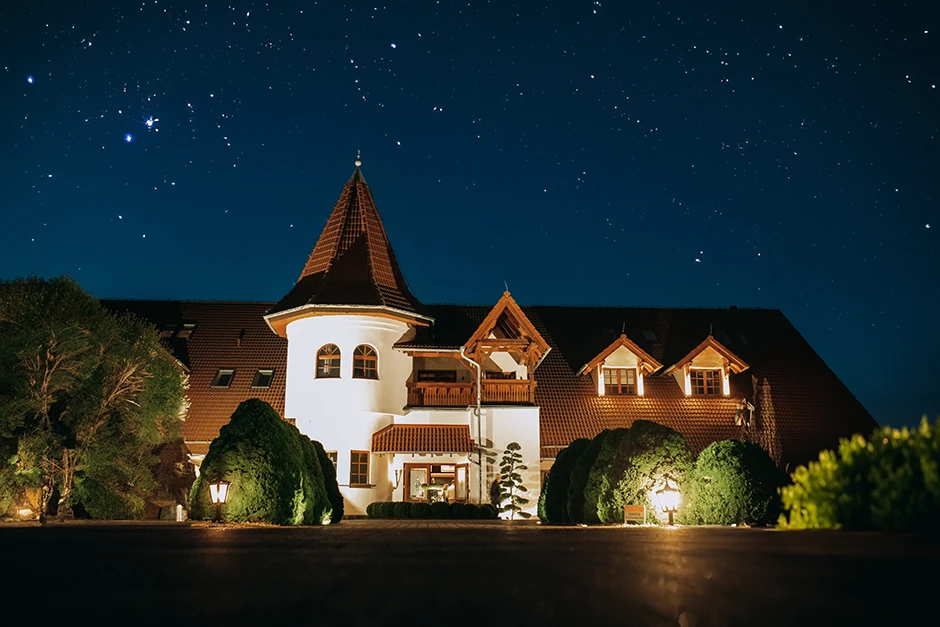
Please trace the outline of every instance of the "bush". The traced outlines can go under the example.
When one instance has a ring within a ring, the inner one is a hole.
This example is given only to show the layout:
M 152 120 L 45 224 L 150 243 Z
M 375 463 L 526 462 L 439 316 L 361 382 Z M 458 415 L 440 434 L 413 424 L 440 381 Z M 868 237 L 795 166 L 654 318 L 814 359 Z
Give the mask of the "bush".
M 344 499 L 338 485 L 336 474 L 336 469 L 326 453 L 324 448 L 320 442 L 308 439 L 314 447 L 316 451 L 324 482 L 328 499 L 332 509 L 330 520 L 330 524 L 336 524 L 340 522 L 344 515 Z
M 781 511 L 778 489 L 787 483 L 786 474 L 779 470 L 766 451 L 756 444 L 738 440 L 726 440 L 713 443 L 701 452 L 696 461 L 690 476 L 683 486 L 683 503 L 679 511 L 680 521 L 686 524 L 733 524 L 764 525 L 775 522 Z
M 467 510 L 467 505 L 459 502 L 449 503 L 450 518 L 455 519 L 465 519 L 468 517 Z
M 383 502 L 378 504 L 376 511 L 378 518 L 389 519 L 395 517 L 395 510 L 396 502 Z
M 480 519 L 493 520 L 498 519 L 498 511 L 495 505 L 488 503 L 480 505 Z
M 138 496 L 119 493 L 108 488 L 93 478 L 81 475 L 76 475 L 76 483 L 74 487 L 75 509 L 79 511 L 84 511 L 90 518 L 98 520 L 134 520 L 143 518 L 145 507 L 145 500 Z
M 224 478 L 231 483 L 227 503 L 222 507 L 223 518 L 228 521 L 265 522 L 283 525 L 320 524 L 332 517 L 332 510 L 316 448 L 309 439 L 283 420 L 270 405 L 258 399 L 250 399 L 241 403 L 211 445 L 202 465 L 200 476 L 192 486 L 190 518 L 211 519 L 216 511 L 209 498 L 209 482 Z
M 410 511 L 411 518 L 418 519 L 427 519 L 431 518 L 431 504 L 424 502 L 411 503 L 411 513 Z
M 559 452 L 542 488 L 538 505 L 538 516 L 543 522 L 558 523 L 571 522 L 567 512 L 568 491 L 574 466 L 582 452 L 590 444 L 591 440 L 582 438 L 575 440 L 566 448 Z
M 575 523 L 584 523 L 584 491 L 591 470 L 605 440 L 612 436 L 611 430 L 604 430 L 593 439 L 589 443 L 580 454 L 574 464 L 568 489 L 566 506 L 568 522 Z
M 406 519 L 411 517 L 411 507 L 412 503 L 406 502 L 399 502 L 394 504 L 393 513 L 394 518 Z
M 366 508 L 366 513 L 367 517 L 372 518 L 376 518 L 378 517 L 375 512 L 376 508 L 379 504 L 379 502 L 373 502 L 368 504 Z
M 627 504 L 646 505 L 649 512 L 660 513 L 650 497 L 655 490 L 663 486 L 667 477 L 681 487 L 693 464 L 694 456 L 683 436 L 675 430 L 651 421 L 637 420 L 627 429 L 618 429 L 602 433 L 596 456 L 585 483 L 583 499 L 583 522 L 591 524 L 611 524 L 623 522 L 623 506 Z
M 465 519 L 480 519 L 484 517 L 484 515 L 480 505 L 476 504 L 469 503 L 465 505 Z
M 450 518 L 450 509 L 448 504 L 442 501 L 438 501 L 430 504 L 430 517 L 434 519 L 446 519 Z
M 824 451 L 819 455 L 819 460 L 797 468 L 791 476 L 795 484 L 781 488 L 784 511 L 778 522 L 782 528 L 796 529 L 819 528 L 935 531 L 940 528 L 940 420 L 931 427 L 925 417 L 918 428 L 897 430 L 886 427 L 877 429 L 868 441 L 860 435 L 840 441 L 838 452 Z

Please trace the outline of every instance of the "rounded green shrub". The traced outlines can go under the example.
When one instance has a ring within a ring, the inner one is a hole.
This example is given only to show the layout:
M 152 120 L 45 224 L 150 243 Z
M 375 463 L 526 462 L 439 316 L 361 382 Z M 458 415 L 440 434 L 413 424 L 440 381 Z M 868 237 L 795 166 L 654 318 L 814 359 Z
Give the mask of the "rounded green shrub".
M 450 518 L 455 519 L 467 519 L 467 505 L 463 503 L 459 502 L 449 503 Z
M 376 509 L 377 517 L 380 518 L 387 519 L 394 518 L 396 510 L 396 502 L 381 502 Z
M 446 519 L 450 518 L 450 509 L 448 504 L 442 501 L 438 501 L 430 504 L 430 517 L 434 519 Z
M 376 518 L 375 509 L 379 502 L 372 502 L 367 505 L 366 509 L 366 513 L 367 517 L 372 518 Z
M 326 453 L 324 448 L 320 442 L 308 439 L 316 450 L 317 456 L 322 473 L 327 495 L 332 509 L 330 520 L 330 524 L 336 524 L 340 522 L 344 515 L 344 499 L 340 491 L 336 475 L 336 469 Z
M 707 524 L 728 525 L 732 524 L 765 525 L 775 522 L 781 511 L 781 506 L 778 489 L 787 483 L 787 477 L 776 465 L 765 450 L 756 444 L 738 440 L 725 440 L 711 444 L 699 454 L 689 478 L 683 485 L 683 502 L 679 511 L 680 521 L 686 524 Z
M 250 399 L 241 403 L 210 447 L 201 467 L 200 475 L 192 486 L 190 517 L 196 519 L 211 519 L 216 512 L 209 495 L 209 483 L 221 479 L 230 481 L 228 500 L 222 509 L 222 519 L 229 521 L 262 522 L 283 525 L 320 524 L 332 518 L 332 510 L 317 453 L 309 438 L 300 435 L 296 428 L 286 423 L 270 405 L 258 399 Z
M 604 430 L 588 443 L 581 452 L 574 464 L 571 472 L 566 501 L 567 522 L 578 524 L 584 522 L 584 507 L 585 503 L 584 492 L 593 465 L 606 439 L 612 437 L 612 430 Z
M 651 421 L 637 420 L 627 429 L 618 429 L 604 432 L 595 439 L 597 453 L 594 457 L 583 491 L 583 522 L 590 524 L 611 524 L 623 522 L 623 506 L 627 504 L 647 506 L 649 512 L 655 514 L 650 521 L 665 519 L 650 496 L 653 492 L 665 485 L 667 479 L 683 489 L 686 476 L 692 469 L 694 456 L 683 436 L 673 429 Z
M 411 512 L 411 518 L 418 519 L 427 519 L 431 518 L 431 505 L 426 502 L 418 502 L 412 503 Z
M 562 523 L 570 521 L 567 510 L 568 491 L 574 466 L 582 452 L 590 444 L 590 440 L 582 438 L 573 441 L 569 446 L 559 452 L 542 488 L 538 504 L 538 516 L 543 522 Z
M 479 504 L 467 503 L 465 506 L 465 518 L 470 519 L 479 519 L 484 517 L 483 512 Z
M 411 513 L 412 503 L 406 502 L 394 502 L 393 518 L 406 519 L 411 517 Z

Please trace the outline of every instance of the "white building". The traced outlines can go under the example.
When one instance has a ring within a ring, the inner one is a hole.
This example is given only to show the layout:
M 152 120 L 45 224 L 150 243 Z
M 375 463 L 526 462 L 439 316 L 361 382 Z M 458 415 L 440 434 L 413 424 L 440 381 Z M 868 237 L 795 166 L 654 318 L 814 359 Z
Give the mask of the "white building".
M 423 305 L 408 289 L 358 162 L 293 289 L 277 303 L 148 301 L 105 301 L 110 308 L 131 311 L 154 322 L 177 357 L 189 368 L 189 408 L 183 431 L 184 442 L 197 465 L 240 402 L 253 396 L 265 400 L 305 434 L 321 442 L 334 460 L 348 515 L 362 515 L 371 501 L 435 499 L 450 485 L 450 500 L 487 503 L 503 450 L 513 441 L 521 445 L 529 513 L 535 512 L 541 481 L 559 451 L 576 438 L 592 438 L 604 429 L 630 426 L 637 419 L 654 420 L 680 431 L 696 452 L 718 439 L 744 438 L 761 444 L 781 466 L 803 462 L 852 433 L 870 431 L 876 423 L 779 310 L 519 306 L 507 291 L 493 306 Z

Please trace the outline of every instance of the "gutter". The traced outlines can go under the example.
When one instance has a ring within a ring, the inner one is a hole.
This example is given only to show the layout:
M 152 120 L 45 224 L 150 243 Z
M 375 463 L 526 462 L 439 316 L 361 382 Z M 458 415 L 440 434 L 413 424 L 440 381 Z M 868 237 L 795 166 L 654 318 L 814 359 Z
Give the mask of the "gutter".
M 480 441 L 482 433 L 481 406 L 482 374 L 482 368 L 480 364 L 468 358 L 465 354 L 465 346 L 459 347 L 459 356 L 465 361 L 475 367 L 477 373 L 476 396 L 476 403 L 475 412 L 477 420 L 477 443 L 478 465 L 478 502 L 483 505 L 483 486 L 482 457 L 482 446 Z

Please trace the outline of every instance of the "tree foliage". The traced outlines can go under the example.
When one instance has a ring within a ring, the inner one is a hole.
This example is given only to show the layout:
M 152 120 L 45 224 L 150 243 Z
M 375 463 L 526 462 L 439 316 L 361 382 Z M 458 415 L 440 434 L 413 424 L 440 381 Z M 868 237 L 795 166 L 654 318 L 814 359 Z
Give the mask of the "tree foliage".
M 860 435 L 841 440 L 837 452 L 823 450 L 818 460 L 797 468 L 791 475 L 794 484 L 781 489 L 784 511 L 779 520 L 780 527 L 791 529 L 826 528 L 839 529 L 940 530 L 940 420 L 931 426 L 925 417 L 917 429 L 878 428 L 868 440 Z
M 781 511 L 778 489 L 787 483 L 786 474 L 778 468 L 765 450 L 756 444 L 739 440 L 725 440 L 712 443 L 701 452 L 696 460 L 691 474 L 683 486 L 683 504 L 679 511 L 680 521 L 686 524 L 709 524 L 728 525 L 732 524 L 765 525 L 775 522 Z
M 590 524 L 606 524 L 623 523 L 623 505 L 647 505 L 648 511 L 656 515 L 651 520 L 657 519 L 660 513 L 651 497 L 655 490 L 665 484 L 666 477 L 681 487 L 692 468 L 694 456 L 683 436 L 673 429 L 651 421 L 637 420 L 627 429 L 615 429 L 601 434 L 598 448 L 583 489 L 583 522 Z
M 522 463 L 523 459 L 520 453 L 521 447 L 517 442 L 512 442 L 507 445 L 500 463 L 500 512 L 508 513 L 511 520 L 518 516 L 522 518 L 528 518 L 532 515 L 524 511 L 524 506 L 530 501 L 521 495 L 528 491 L 523 483 L 521 472 L 528 470 L 527 466 Z
M 282 420 L 276 411 L 267 403 L 258 399 L 250 399 L 241 403 L 219 435 L 211 444 L 201 467 L 200 475 L 192 487 L 190 517 L 198 519 L 212 519 L 215 514 L 215 506 L 211 503 L 209 484 L 219 480 L 230 481 L 228 500 L 222 509 L 222 519 L 228 521 L 261 522 L 283 525 L 321 524 L 340 521 L 341 509 L 335 518 L 330 493 L 339 494 L 331 464 L 324 454 L 330 469 L 321 463 L 320 446 L 302 434 L 293 426 Z M 325 478 L 331 475 L 333 484 L 328 490 Z
M 0 504 L 14 500 L 18 490 L 40 486 L 42 512 L 51 494 L 59 494 L 56 502 L 49 504 L 49 509 L 68 514 L 78 495 L 109 495 L 107 499 L 124 499 L 132 510 L 139 500 L 147 498 L 158 488 L 151 468 L 157 463 L 152 451 L 161 443 L 176 436 L 183 404 L 184 378 L 178 364 L 161 345 L 155 328 L 131 315 L 113 315 L 69 277 L 46 280 L 35 278 L 0 281 L 0 449 L 6 463 L 0 466 Z M 75 489 L 84 481 L 85 489 Z
M 590 443 L 590 439 L 582 438 L 573 441 L 564 449 L 559 452 L 542 487 L 538 507 L 538 515 L 543 522 L 558 523 L 570 522 L 567 510 L 568 491 L 574 466 L 583 451 Z

